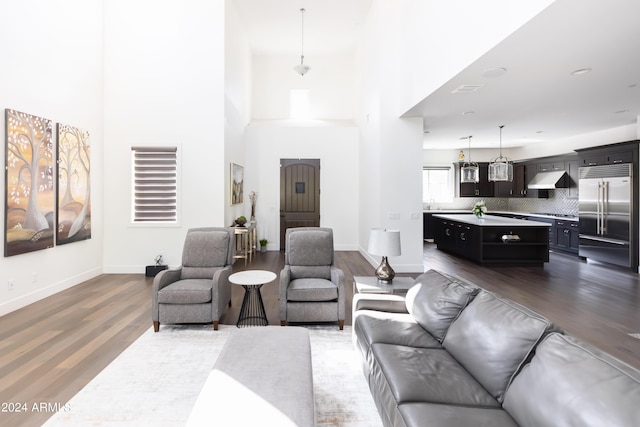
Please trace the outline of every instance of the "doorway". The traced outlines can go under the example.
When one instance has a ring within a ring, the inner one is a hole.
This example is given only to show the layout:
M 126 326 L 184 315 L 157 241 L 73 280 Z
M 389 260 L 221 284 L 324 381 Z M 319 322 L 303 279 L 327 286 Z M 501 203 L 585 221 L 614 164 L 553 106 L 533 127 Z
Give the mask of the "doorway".
M 298 227 L 320 227 L 320 159 L 280 159 L 280 249 L 285 250 L 285 237 L 286 229 Z

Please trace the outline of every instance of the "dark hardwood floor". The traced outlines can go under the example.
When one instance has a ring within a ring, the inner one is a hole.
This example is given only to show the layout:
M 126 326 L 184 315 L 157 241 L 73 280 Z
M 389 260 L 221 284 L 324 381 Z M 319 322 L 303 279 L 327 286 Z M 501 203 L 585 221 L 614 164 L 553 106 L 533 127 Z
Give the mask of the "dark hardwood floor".
M 34 403 L 65 403 L 144 332 L 151 328 L 150 302 L 152 279 L 139 275 L 116 274 L 100 276 L 0 318 L 0 401 L 4 405 L 1 409 L 11 409 L 8 404 L 26 403 L 27 412 L 0 412 L 0 426 L 40 426 L 53 414 L 31 410 Z M 462 277 L 498 294 L 523 304 L 545 316 L 570 333 L 640 369 L 640 339 L 631 338 L 630 333 L 640 333 L 640 280 L 636 273 L 579 261 L 573 257 L 551 254 L 551 261 L 542 268 L 528 267 L 486 268 L 438 251 L 433 244 L 424 244 L 424 269 L 434 268 Z M 336 263 L 345 273 L 348 310 L 345 323 L 351 325 L 352 279 L 353 275 L 373 275 L 373 268 L 358 252 L 336 252 Z M 278 287 L 276 281 L 261 288 L 270 324 L 279 325 Z M 283 265 L 283 252 L 267 252 L 256 256 L 248 268 L 279 272 Z M 221 319 L 222 324 L 236 324 L 244 290 L 235 285 L 232 289 L 232 306 Z M 245 270 L 244 262 L 236 262 L 234 271 Z

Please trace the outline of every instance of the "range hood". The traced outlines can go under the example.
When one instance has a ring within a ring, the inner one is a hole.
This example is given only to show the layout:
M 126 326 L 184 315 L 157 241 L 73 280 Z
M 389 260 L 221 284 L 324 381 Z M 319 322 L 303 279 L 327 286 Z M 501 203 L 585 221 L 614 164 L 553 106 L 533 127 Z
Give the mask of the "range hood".
M 541 172 L 537 173 L 527 186 L 528 189 L 547 190 L 552 190 L 558 188 L 566 188 L 566 181 L 565 179 L 566 173 L 563 169 L 562 171 L 557 171 Z

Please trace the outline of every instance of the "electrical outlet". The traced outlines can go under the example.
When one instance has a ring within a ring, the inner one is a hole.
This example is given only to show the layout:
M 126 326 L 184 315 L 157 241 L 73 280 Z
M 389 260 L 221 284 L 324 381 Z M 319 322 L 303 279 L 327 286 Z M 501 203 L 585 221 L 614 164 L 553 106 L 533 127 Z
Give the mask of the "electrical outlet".
M 14 282 L 13 280 L 9 280 L 8 283 L 8 290 L 11 291 L 14 289 Z

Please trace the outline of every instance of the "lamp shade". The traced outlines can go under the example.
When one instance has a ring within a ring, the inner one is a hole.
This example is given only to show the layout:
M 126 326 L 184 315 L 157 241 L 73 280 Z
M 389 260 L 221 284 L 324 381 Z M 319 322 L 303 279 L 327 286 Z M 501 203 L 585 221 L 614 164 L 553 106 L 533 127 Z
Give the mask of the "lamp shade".
M 378 228 L 370 229 L 368 248 L 368 252 L 373 255 L 389 257 L 387 256 L 400 256 L 401 254 L 400 230 L 389 230 Z

